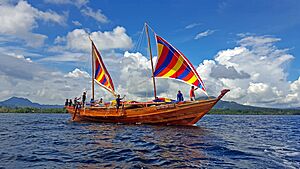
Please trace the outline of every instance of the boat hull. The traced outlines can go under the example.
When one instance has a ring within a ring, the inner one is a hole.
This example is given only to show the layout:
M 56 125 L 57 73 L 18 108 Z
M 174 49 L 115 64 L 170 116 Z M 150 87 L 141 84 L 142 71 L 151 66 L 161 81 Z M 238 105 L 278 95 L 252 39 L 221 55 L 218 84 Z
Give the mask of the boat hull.
M 226 92 L 222 92 L 218 98 L 200 101 L 188 102 L 176 104 L 167 104 L 155 106 L 147 106 L 139 108 L 120 108 L 118 111 L 116 108 L 96 107 L 91 107 L 83 108 L 75 110 L 74 107 L 66 107 L 67 111 L 72 115 L 72 121 L 82 121 L 101 122 L 114 123 L 137 124 L 147 124 L 170 125 L 193 125 L 199 121 L 204 115 L 208 113 L 211 109 L 229 90 L 224 91 Z

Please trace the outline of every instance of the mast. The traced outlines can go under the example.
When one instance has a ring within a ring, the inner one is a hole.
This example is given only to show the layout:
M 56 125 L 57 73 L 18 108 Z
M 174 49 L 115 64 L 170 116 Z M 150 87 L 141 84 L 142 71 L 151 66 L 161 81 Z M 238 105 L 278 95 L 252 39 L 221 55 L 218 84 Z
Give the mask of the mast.
M 89 38 L 92 44 L 92 51 L 91 49 L 92 53 L 92 98 L 94 101 L 94 82 L 95 76 L 94 78 L 95 74 L 94 76 L 95 68 L 94 60 L 94 56 L 93 52 L 94 54 L 93 49 L 93 42 L 90 37 L 89 35 Z
M 151 47 L 149 34 L 148 27 L 147 23 L 145 23 L 146 32 L 148 41 L 148 46 L 150 58 L 152 71 L 152 76 L 154 91 L 154 98 L 158 97 L 157 96 L 156 91 L 156 86 L 154 74 L 154 68 L 153 63 L 152 52 Z

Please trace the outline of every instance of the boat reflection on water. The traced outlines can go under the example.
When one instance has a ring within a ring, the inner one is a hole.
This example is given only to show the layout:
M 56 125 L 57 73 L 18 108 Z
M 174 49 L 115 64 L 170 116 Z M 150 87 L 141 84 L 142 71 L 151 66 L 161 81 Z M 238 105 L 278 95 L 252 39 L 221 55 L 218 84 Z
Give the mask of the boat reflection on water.
M 123 168 L 140 167 L 177 167 L 182 166 L 199 167 L 205 165 L 207 158 L 201 150 L 206 144 L 207 140 L 205 140 L 209 135 L 209 130 L 202 127 L 192 126 L 187 127 L 177 126 L 170 126 L 138 125 L 134 125 L 86 123 L 80 123 L 82 131 L 88 133 L 81 134 L 79 140 L 85 141 L 85 144 L 79 144 L 78 149 L 83 150 L 81 159 L 85 159 L 89 164 L 80 162 L 80 166 L 76 166 L 79 168 L 89 168 L 106 167 L 110 168 L 119 167 Z M 189 161 L 195 161 L 192 163 Z

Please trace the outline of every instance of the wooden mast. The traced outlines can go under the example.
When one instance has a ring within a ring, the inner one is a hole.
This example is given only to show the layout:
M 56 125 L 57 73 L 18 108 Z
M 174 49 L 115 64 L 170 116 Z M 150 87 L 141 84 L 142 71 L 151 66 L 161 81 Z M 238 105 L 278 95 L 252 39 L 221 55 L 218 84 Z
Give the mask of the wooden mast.
M 94 80 L 95 76 L 94 78 L 95 74 L 94 76 L 95 68 L 94 60 L 94 56 L 93 52 L 94 54 L 93 49 L 93 42 L 90 37 L 89 35 L 89 38 L 92 44 L 92 100 L 94 100 Z
M 152 71 L 152 76 L 154 91 L 154 98 L 158 97 L 157 96 L 156 91 L 156 86 L 154 74 L 154 69 L 153 62 L 152 53 L 150 39 L 149 35 L 148 26 L 146 22 L 145 25 L 146 31 L 148 42 L 148 46 L 150 58 Z

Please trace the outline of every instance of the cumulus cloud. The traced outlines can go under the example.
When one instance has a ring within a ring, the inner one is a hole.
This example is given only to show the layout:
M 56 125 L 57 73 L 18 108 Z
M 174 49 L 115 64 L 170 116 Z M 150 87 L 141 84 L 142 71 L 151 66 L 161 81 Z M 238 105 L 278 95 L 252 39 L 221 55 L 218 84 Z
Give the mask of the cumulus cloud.
M 216 30 L 206 30 L 206 31 L 198 33 L 194 38 L 196 40 L 210 35 L 214 33 Z
M 250 75 L 247 73 L 246 73 L 243 71 L 238 72 L 233 66 L 229 66 L 227 67 L 223 65 L 215 65 L 212 69 L 210 76 L 211 76 L 218 79 L 222 78 L 233 79 L 241 79 L 250 78 Z
M 108 22 L 108 18 L 104 15 L 100 9 L 96 10 L 98 11 L 93 11 L 93 9 L 89 7 L 85 7 L 85 8 L 81 10 L 81 12 L 82 14 L 90 17 L 101 23 L 106 23 Z
M 299 106 L 300 102 L 295 101 L 298 91 L 292 89 L 296 89 L 298 85 L 297 81 L 293 82 L 289 82 L 287 79 L 287 73 L 284 67 L 295 57 L 287 53 L 288 49 L 278 49 L 274 43 L 280 41 L 280 39 L 266 36 L 248 36 L 238 40 L 238 46 L 234 48 L 220 51 L 216 55 L 214 60 L 207 60 L 200 64 L 197 70 L 201 73 L 208 87 L 209 93 L 215 93 L 215 91 L 219 91 L 223 88 L 228 88 L 232 91 L 224 98 L 245 104 L 260 106 L 280 107 Z
M 55 43 L 59 44 L 60 43 L 64 43 L 65 41 L 65 45 L 60 47 L 70 50 L 74 51 L 89 52 L 91 48 L 91 45 L 89 39 L 89 35 L 96 45 L 100 47 L 98 48 L 102 50 L 119 49 L 130 49 L 133 45 L 132 39 L 126 34 L 126 30 L 124 27 L 118 26 L 111 31 L 106 31 L 102 32 L 100 31 L 88 33 L 86 30 L 82 29 L 76 29 L 68 33 L 66 37 L 62 37 L 58 36 L 55 40 Z
M 5 3 L 0 6 L 0 35 L 5 36 L 11 36 L 15 38 L 25 40 L 26 45 L 36 47 L 42 45 L 47 36 L 41 34 L 33 33 L 33 30 L 38 27 L 37 20 L 42 20 L 48 22 L 53 22 L 61 25 L 65 24 L 65 17 L 58 14 L 50 10 L 46 12 L 37 9 L 33 7 L 25 1 L 19 1 L 16 5 Z
M 78 96 L 82 93 L 83 89 L 89 89 L 90 85 L 89 80 L 87 80 L 87 73 L 82 70 L 75 70 L 71 72 L 65 73 L 55 70 L 46 68 L 42 65 L 37 63 L 27 61 L 21 58 L 14 57 L 7 55 L 3 53 L 0 53 L 0 57 L 4 60 L 0 63 L 0 80 L 2 81 L 0 87 L 0 100 L 8 99 L 9 97 L 16 96 L 29 98 L 30 100 L 41 103 L 50 104 L 61 104 L 65 98 L 73 98 L 74 96 Z
M 76 67 L 73 71 L 68 73 L 69 74 L 64 75 L 64 77 L 73 78 L 90 78 L 90 75 L 85 71 L 83 71 L 77 68 Z

